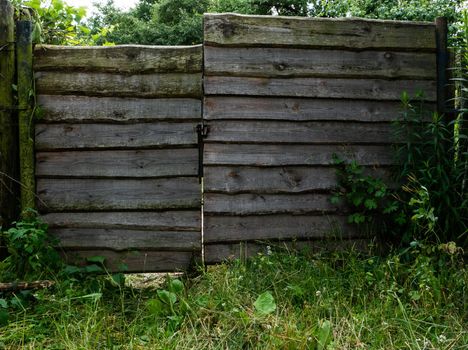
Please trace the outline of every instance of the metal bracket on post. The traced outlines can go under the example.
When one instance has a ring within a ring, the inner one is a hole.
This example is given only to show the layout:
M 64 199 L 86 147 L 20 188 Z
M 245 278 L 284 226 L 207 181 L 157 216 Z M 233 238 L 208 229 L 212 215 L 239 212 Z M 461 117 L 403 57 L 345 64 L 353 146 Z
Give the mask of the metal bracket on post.
M 197 130 L 198 142 L 198 173 L 199 183 L 201 183 L 204 174 L 203 173 L 203 160 L 204 144 L 203 139 L 207 137 L 209 132 L 209 126 L 205 124 L 202 122 L 202 123 L 197 125 L 196 130 Z

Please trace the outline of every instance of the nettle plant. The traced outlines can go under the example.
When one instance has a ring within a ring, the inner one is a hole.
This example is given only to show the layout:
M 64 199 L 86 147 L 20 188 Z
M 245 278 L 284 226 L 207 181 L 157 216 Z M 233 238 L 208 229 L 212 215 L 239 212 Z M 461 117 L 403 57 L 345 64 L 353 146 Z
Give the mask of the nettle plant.
M 365 169 L 354 160 L 347 162 L 335 154 L 333 158 L 338 181 L 338 186 L 333 192 L 331 200 L 333 204 L 337 204 L 344 201 L 349 210 L 348 222 L 359 226 L 365 231 L 371 233 L 375 228 L 377 223 L 379 226 L 379 231 L 385 233 L 398 231 L 397 230 L 406 223 L 406 216 L 401 210 L 401 204 L 395 192 L 389 188 L 382 179 L 365 174 Z
M 9 254 L 7 258 L 1 262 L 1 269 L 6 276 L 13 279 L 36 278 L 51 272 L 58 271 L 61 265 L 61 259 L 56 249 L 59 242 L 48 234 L 48 225 L 39 219 L 35 211 L 30 210 L 21 220 L 13 223 L 14 226 L 7 230 L 0 232 L 1 237 L 6 245 Z

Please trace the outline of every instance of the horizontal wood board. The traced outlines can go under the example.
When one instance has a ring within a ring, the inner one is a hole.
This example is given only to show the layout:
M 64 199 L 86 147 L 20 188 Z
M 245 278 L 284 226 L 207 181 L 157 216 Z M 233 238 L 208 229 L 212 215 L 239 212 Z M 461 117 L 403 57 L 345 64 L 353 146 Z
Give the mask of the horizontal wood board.
M 239 259 L 243 260 L 261 254 L 267 255 L 273 252 L 300 252 L 312 254 L 326 252 L 347 251 L 351 250 L 367 252 L 369 244 L 369 239 L 343 239 L 333 240 L 320 239 L 316 240 L 294 241 L 263 241 L 218 244 L 216 243 L 206 245 L 204 249 L 205 264 L 217 264 L 228 260 Z
M 127 75 L 115 73 L 89 72 L 78 72 L 40 71 L 35 74 L 36 82 L 36 90 L 38 94 L 73 95 L 96 96 L 121 97 L 140 97 L 144 98 L 167 97 L 201 97 L 202 91 L 201 87 L 202 73 L 160 73 L 138 74 Z
M 196 146 L 197 142 L 196 126 L 196 122 L 173 123 L 169 122 L 159 122 L 155 123 L 117 124 L 36 124 L 36 149 L 39 151 L 45 150 L 68 149 L 95 149 L 118 148 L 122 149 L 141 148 L 157 148 L 179 146 Z
M 435 37 L 435 23 L 410 22 L 348 18 L 331 19 L 272 16 L 260 16 L 229 14 L 204 14 L 204 45 L 221 46 L 258 46 L 277 47 L 286 46 L 316 48 L 344 48 L 356 50 L 369 49 L 392 49 L 396 48 L 413 51 L 420 50 L 433 52 L 436 48 Z
M 358 230 L 347 223 L 348 207 L 330 202 L 331 192 L 337 186 L 336 171 L 333 165 L 333 154 L 367 167 L 366 173 L 382 177 L 391 187 L 396 185 L 391 179 L 389 167 L 395 163 L 392 145 L 405 141 L 396 137 L 394 122 L 402 118 L 400 97 L 404 91 L 413 97 L 422 90 L 428 109 L 432 108 L 436 99 L 436 85 L 435 24 L 423 23 L 354 19 L 327 19 L 237 15 L 233 14 L 209 14 L 205 16 L 204 93 L 203 117 L 210 129 L 204 148 L 204 232 L 206 261 L 218 262 L 232 255 L 238 242 L 250 242 L 258 240 L 321 240 L 343 235 L 349 242 L 363 236 Z
M 205 63 L 204 71 L 205 75 L 237 76 L 274 77 L 286 77 L 367 78 L 398 79 L 423 79 L 434 80 L 436 76 L 436 56 L 432 53 L 403 52 L 393 51 L 354 51 L 314 49 L 277 48 L 271 47 L 264 48 L 221 47 L 206 46 L 204 52 Z
M 149 272 L 166 272 L 170 271 L 179 272 L 187 271 L 200 261 L 200 253 L 188 251 L 184 252 L 164 251 L 144 251 L 134 250 L 119 252 L 106 249 L 93 249 L 91 250 L 67 250 L 63 251 L 63 255 L 66 261 L 71 264 L 84 265 L 90 264 L 86 260 L 91 257 L 100 256 L 105 257 L 104 265 L 109 272 L 124 272 L 128 273 Z
M 201 112 L 201 100 L 192 98 L 160 98 L 156 99 L 146 98 L 93 97 L 72 95 L 37 95 L 38 103 L 42 112 L 41 122 L 56 123 L 94 123 L 98 122 L 109 123 L 125 123 L 148 122 L 160 120 L 173 120 L 177 121 L 194 120 L 199 120 Z
M 225 95 L 258 96 L 298 97 L 321 98 L 362 99 L 392 101 L 399 101 L 404 90 L 412 97 L 421 91 L 425 92 L 424 99 L 430 102 L 436 101 L 436 81 L 424 80 L 394 80 L 372 79 L 350 79 L 338 78 L 334 79 L 318 78 L 290 78 L 286 79 L 276 78 L 254 77 L 210 76 L 206 76 L 204 80 L 204 90 L 206 95 Z
M 194 148 L 183 148 L 179 149 L 124 150 L 90 151 L 71 151 L 49 152 L 40 152 L 36 153 L 36 175 L 40 177 L 111 177 L 115 178 L 119 177 L 138 178 L 192 176 L 197 176 L 198 172 L 198 149 Z
M 104 46 L 67 46 L 37 45 L 34 51 L 34 71 L 83 71 L 90 72 L 94 71 L 128 73 L 161 73 L 172 72 L 187 73 L 202 72 L 202 54 L 203 50 L 201 45 L 191 46 L 154 46 L 132 45 Z

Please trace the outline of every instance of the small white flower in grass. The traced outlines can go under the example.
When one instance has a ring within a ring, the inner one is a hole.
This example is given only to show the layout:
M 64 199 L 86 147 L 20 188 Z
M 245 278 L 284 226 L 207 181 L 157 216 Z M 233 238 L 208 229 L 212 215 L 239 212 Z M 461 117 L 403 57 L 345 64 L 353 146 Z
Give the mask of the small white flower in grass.
M 317 290 L 315 293 L 316 296 L 319 297 L 323 294 L 322 293 L 320 290 Z
M 437 337 L 437 341 L 440 343 L 445 343 L 447 340 L 446 336 L 442 334 Z
M 266 246 L 266 255 L 272 255 L 272 251 L 270 246 L 268 246 L 270 245 Z

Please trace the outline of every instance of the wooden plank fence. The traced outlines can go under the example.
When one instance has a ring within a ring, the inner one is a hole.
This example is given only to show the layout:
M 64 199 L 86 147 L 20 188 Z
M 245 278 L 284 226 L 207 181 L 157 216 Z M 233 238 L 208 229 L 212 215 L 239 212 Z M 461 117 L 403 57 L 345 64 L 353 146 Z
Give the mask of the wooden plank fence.
M 69 261 L 82 263 L 89 256 L 104 255 L 109 270 L 118 270 L 122 263 L 128 265 L 128 271 L 174 271 L 187 269 L 194 262 L 216 263 L 227 258 L 249 256 L 265 249 L 263 242 L 292 249 L 308 247 L 314 250 L 334 249 L 343 244 L 365 245 L 368 238 L 346 222 L 347 207 L 331 204 L 330 193 L 337 185 L 332 158 L 335 153 L 365 166 L 369 172 L 389 180 L 389 169 L 394 163 L 391 146 L 404 140 L 396 139 L 391 125 L 400 115 L 400 96 L 403 91 L 414 94 L 422 89 L 428 106 L 441 108 L 445 91 L 444 21 L 429 23 L 352 19 L 336 19 L 206 14 L 204 18 L 204 45 L 172 47 L 128 45 L 112 47 L 85 47 L 37 46 L 32 53 L 30 23 L 18 24 L 16 40 L 12 28 L 13 13 L 8 0 L 0 0 L 0 157 L 0 216 L 7 221 L 15 217 L 15 208 L 37 207 L 53 234 L 60 239 L 62 251 Z M 31 102 L 28 98 L 33 70 L 39 110 L 42 117 L 30 130 Z M 15 179 L 22 183 L 21 204 L 13 204 Z M 10 84 L 18 83 L 18 106 L 14 106 L 14 94 Z M 15 134 L 19 137 L 21 163 L 17 155 Z M 18 114 L 19 128 L 13 120 Z M 14 40 L 18 56 L 15 62 Z M 20 176 L 15 170 L 20 162 Z
M 298 241 L 299 245 L 315 246 L 317 241 L 340 237 L 351 242 L 361 242 L 362 234 L 347 224 L 345 207 L 330 204 L 330 191 L 337 185 L 331 156 L 335 153 L 375 169 L 378 174 L 385 176 L 387 167 L 394 163 L 390 145 L 396 142 L 391 123 L 399 118 L 399 100 L 403 90 L 412 95 L 420 90 L 424 91 L 428 104 L 436 103 L 436 24 L 372 20 L 275 17 L 226 14 L 207 14 L 205 18 L 204 75 L 204 120 L 210 130 L 204 146 L 204 223 L 205 258 L 208 263 L 217 262 L 228 257 L 254 253 L 261 249 L 257 241 Z
M 133 46 L 103 47 L 72 47 L 40 46 L 35 49 L 34 65 L 39 104 L 43 110 L 43 117 L 36 125 L 36 166 L 38 207 L 69 258 L 104 255 L 109 268 L 115 269 L 123 262 L 131 271 L 161 271 L 185 269 L 199 257 L 201 249 L 200 230 L 200 187 L 198 177 L 198 155 L 196 126 L 201 120 L 202 47 L 155 47 Z

